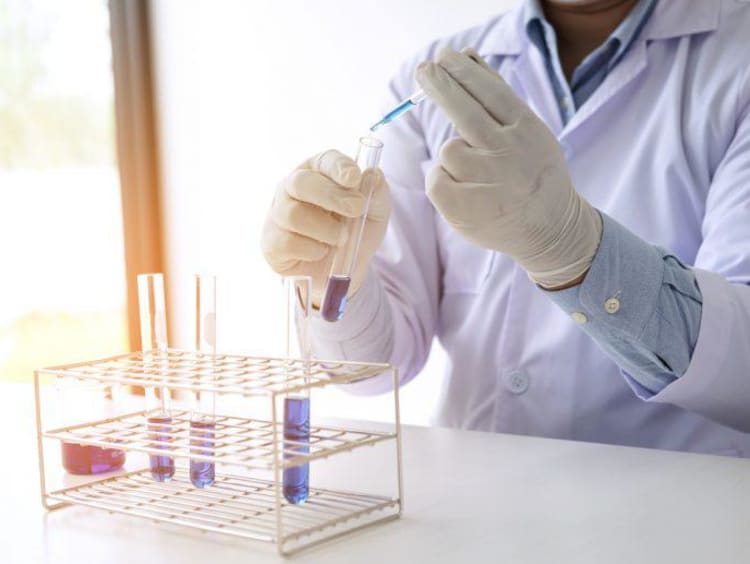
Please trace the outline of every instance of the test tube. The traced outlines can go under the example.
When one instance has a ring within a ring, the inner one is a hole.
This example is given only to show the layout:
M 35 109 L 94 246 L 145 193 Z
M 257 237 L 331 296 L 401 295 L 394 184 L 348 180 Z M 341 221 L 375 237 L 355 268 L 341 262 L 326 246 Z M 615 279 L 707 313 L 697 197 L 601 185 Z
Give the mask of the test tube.
M 362 237 L 366 224 L 373 191 L 375 185 L 374 170 L 379 166 L 383 143 L 374 137 L 363 136 L 359 140 L 356 162 L 362 172 L 362 177 L 359 189 L 360 193 L 366 198 L 364 213 L 360 218 L 352 219 L 346 219 L 344 227 L 348 233 L 346 241 L 342 248 L 335 251 L 320 310 L 322 318 L 331 322 L 338 321 L 343 317 L 353 269 L 355 265 Z
M 193 410 L 190 422 L 190 479 L 195 487 L 202 488 L 212 485 L 215 479 L 215 463 L 196 458 L 192 455 L 213 456 L 215 435 L 215 393 L 201 389 L 195 393 Z M 195 305 L 196 317 L 195 334 L 196 340 L 195 347 L 201 362 L 200 382 L 203 386 L 216 384 L 216 300 L 215 277 L 210 275 L 195 275 Z
M 299 350 L 299 356 L 303 361 L 304 384 L 309 384 L 311 349 L 309 330 L 311 282 L 310 276 L 292 276 L 284 279 L 284 289 L 286 297 L 286 359 L 295 357 L 294 351 Z M 309 453 L 310 431 L 310 390 L 306 387 L 304 390 L 287 394 L 284 399 L 284 419 L 283 423 L 284 445 L 284 460 Z M 283 469 L 283 495 L 290 504 L 300 504 L 305 502 L 309 495 L 309 463 Z
M 142 274 L 138 276 L 139 308 L 141 332 L 141 342 L 145 366 L 161 377 L 162 381 L 158 396 L 155 386 L 146 387 L 145 391 L 147 412 L 147 428 L 149 432 L 150 447 L 162 450 L 169 450 L 169 442 L 171 442 L 172 420 L 169 389 L 164 381 L 168 367 L 168 346 L 163 275 L 159 274 Z M 171 479 L 175 472 L 174 460 L 171 456 L 149 454 L 149 461 L 152 478 L 156 481 L 163 482 Z

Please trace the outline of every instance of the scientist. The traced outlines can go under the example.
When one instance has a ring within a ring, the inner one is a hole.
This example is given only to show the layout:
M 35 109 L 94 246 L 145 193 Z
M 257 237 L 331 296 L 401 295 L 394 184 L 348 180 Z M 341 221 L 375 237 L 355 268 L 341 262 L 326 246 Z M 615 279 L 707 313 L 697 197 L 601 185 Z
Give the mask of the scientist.
M 402 383 L 416 376 L 424 364 L 436 335 L 450 358 L 434 423 L 447 426 L 750 457 L 750 114 L 749 3 L 736 0 L 529 0 L 487 23 L 431 45 L 404 66 L 390 84 L 389 108 L 413 92 L 415 76 L 429 100 L 378 132 L 386 145 L 383 166 L 352 283 L 347 313 L 337 324 L 314 319 L 314 344 L 317 356 L 390 362 L 399 366 Z M 361 175 L 351 159 L 328 150 L 306 161 L 280 184 L 265 225 L 261 243 L 268 263 L 280 274 L 312 274 L 315 300 L 319 304 L 333 247 L 342 243 L 342 218 L 362 215 L 364 197 L 355 190 Z M 388 387 L 388 378 L 377 377 L 352 387 L 355 392 L 376 393 Z

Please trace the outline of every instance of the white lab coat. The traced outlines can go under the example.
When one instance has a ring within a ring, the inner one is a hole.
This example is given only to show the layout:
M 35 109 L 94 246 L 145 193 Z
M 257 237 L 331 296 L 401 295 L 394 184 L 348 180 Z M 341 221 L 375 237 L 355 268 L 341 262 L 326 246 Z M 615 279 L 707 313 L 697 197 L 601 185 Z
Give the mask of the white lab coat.
M 647 241 L 669 249 L 687 264 L 694 265 L 704 301 L 700 331 L 689 370 L 648 402 L 636 396 L 613 361 L 528 279 L 527 275 L 507 256 L 474 246 L 450 229 L 429 203 L 424 193 L 424 173 L 435 164 L 440 145 L 455 134 L 443 113 L 429 101 L 381 131 L 386 146 L 383 167 L 392 188 L 394 210 L 385 242 L 375 260 L 372 276 L 352 301 L 352 317 L 337 328 L 321 329 L 315 339 L 320 357 L 331 353 L 334 337 L 339 339 L 338 354 L 365 360 L 382 360 L 384 342 L 371 327 L 383 324 L 382 314 L 364 300 L 377 294 L 379 283 L 386 291 L 394 333 L 391 361 L 400 367 L 403 382 L 415 376 L 425 363 L 434 336 L 438 336 L 450 359 L 444 386 L 434 419 L 438 425 L 663 448 L 750 456 L 750 436 L 716 421 L 750 431 L 750 234 L 750 4 L 731 0 L 661 0 L 634 45 L 564 128 L 543 61 L 523 30 L 522 6 L 490 22 L 433 45 L 404 66 L 391 85 L 392 103 L 414 90 L 414 67 L 444 45 L 476 48 L 557 135 L 567 157 L 574 184 L 587 200 Z M 388 384 L 384 379 L 359 384 L 358 391 L 375 392 Z

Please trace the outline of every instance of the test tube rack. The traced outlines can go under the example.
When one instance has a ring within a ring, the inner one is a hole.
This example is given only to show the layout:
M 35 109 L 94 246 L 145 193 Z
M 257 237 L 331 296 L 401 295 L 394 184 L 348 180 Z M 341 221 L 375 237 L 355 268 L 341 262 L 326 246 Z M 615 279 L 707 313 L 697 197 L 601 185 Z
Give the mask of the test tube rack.
M 35 397 L 40 483 L 42 502 L 49 511 L 71 505 L 80 505 L 203 530 L 274 543 L 280 555 L 287 555 L 353 531 L 400 517 L 402 509 L 402 468 L 397 369 L 391 365 L 336 361 L 307 361 L 291 359 L 203 353 L 169 349 L 160 363 L 151 363 L 141 351 L 98 360 L 48 368 L 35 371 Z M 217 464 L 215 485 L 202 489 L 194 488 L 180 462 L 190 458 L 189 411 L 173 410 L 168 450 L 156 449 L 148 434 L 146 410 L 121 414 L 105 419 L 57 428 L 46 428 L 42 380 L 51 377 L 107 384 L 168 389 L 171 393 L 204 391 L 221 396 L 230 393 L 244 398 L 261 397 L 270 400 L 270 419 L 264 420 L 217 414 L 213 454 L 196 458 Z M 281 415 L 276 400 L 287 394 L 353 382 L 390 371 L 393 378 L 394 419 L 385 432 L 312 425 L 308 453 L 285 449 Z M 394 495 L 311 488 L 308 501 L 300 505 L 288 504 L 282 494 L 282 470 L 387 441 L 392 441 L 395 460 Z M 153 482 L 148 468 L 132 471 L 122 471 L 92 479 L 83 484 L 49 491 L 44 467 L 56 465 L 45 462 L 45 442 L 52 440 L 174 457 L 179 467 L 171 482 Z M 261 470 L 270 476 L 263 479 L 250 475 Z M 215 380 L 206 379 L 206 374 L 216 374 Z

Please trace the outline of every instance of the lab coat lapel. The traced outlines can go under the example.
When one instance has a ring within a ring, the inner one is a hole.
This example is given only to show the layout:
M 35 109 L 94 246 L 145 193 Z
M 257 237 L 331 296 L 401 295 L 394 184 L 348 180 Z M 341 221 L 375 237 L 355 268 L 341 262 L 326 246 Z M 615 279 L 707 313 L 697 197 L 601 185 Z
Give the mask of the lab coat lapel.
M 612 69 L 603 82 L 575 114 L 562 131 L 560 138 L 566 138 L 616 97 L 621 91 L 647 68 L 648 58 L 648 42 L 653 41 L 666 40 L 687 35 L 712 31 L 718 27 L 720 11 L 720 2 L 700 0 L 671 0 L 658 2 L 651 17 L 642 31 L 641 36 L 631 47 L 623 60 Z
M 498 20 L 479 46 L 478 50 L 481 56 L 485 57 L 490 65 L 495 67 L 515 91 L 557 135 L 562 129 L 562 122 L 542 56 L 529 42 L 524 27 L 526 2 L 520 2 L 507 14 Z
M 560 137 L 561 139 L 569 136 L 592 116 L 610 101 L 614 99 L 627 85 L 647 68 L 647 46 L 645 40 L 640 40 L 633 44 L 623 60 L 612 69 L 603 82 L 577 111 L 566 125 Z
M 519 95 L 546 124 L 555 135 L 559 136 L 563 128 L 562 120 L 551 83 L 541 54 L 533 46 L 529 46 L 513 61 L 509 75 L 509 83 Z

